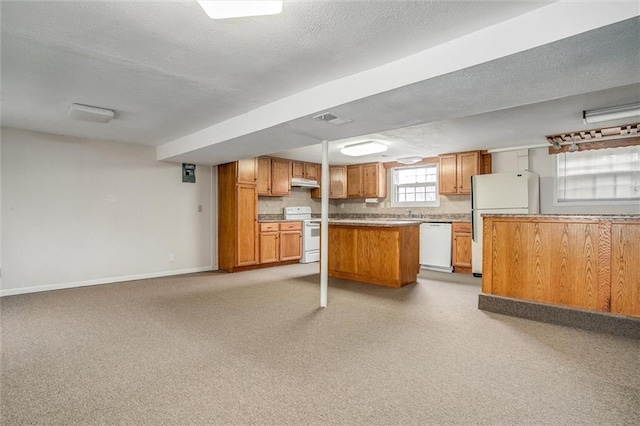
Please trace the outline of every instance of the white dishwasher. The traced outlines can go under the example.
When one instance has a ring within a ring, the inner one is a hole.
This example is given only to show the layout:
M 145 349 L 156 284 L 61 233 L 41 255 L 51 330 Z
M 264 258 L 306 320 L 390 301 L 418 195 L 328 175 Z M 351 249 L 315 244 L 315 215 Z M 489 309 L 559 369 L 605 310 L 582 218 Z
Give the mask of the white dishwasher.
M 452 261 L 452 228 L 451 223 L 422 223 L 420 226 L 420 262 L 421 268 L 450 273 L 453 272 Z

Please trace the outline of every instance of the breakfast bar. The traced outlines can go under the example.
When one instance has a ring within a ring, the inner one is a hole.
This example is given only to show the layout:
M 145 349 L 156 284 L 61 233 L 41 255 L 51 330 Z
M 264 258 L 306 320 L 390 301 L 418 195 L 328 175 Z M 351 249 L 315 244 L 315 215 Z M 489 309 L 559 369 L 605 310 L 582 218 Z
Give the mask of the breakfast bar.
M 393 220 L 380 221 L 376 220 L 330 220 L 329 225 L 329 239 L 328 270 L 329 276 L 334 277 L 348 279 L 384 286 L 397 288 L 416 282 L 419 269 L 419 221 Z

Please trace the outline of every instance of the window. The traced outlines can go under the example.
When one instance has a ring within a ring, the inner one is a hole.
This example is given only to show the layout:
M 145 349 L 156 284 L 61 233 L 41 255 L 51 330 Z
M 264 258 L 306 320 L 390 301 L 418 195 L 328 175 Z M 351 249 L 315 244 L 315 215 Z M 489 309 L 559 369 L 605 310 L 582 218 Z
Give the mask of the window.
M 437 164 L 430 164 L 413 167 L 393 168 L 392 195 L 392 207 L 400 207 L 404 206 L 419 207 L 435 207 L 439 206 L 439 202 L 437 190 Z
M 640 146 L 631 146 L 627 147 L 583 151 L 572 153 L 557 154 L 557 203 L 578 202 L 621 202 L 628 201 L 635 202 L 640 200 Z

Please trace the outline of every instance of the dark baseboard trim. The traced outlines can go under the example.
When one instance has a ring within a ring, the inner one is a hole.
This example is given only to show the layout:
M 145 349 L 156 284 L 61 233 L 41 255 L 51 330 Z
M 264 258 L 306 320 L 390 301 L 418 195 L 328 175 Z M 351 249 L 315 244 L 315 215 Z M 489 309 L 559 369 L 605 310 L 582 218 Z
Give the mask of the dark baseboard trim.
M 548 323 L 632 338 L 640 339 L 640 317 L 635 317 L 560 306 L 528 301 L 493 295 L 479 294 L 478 305 L 479 309 L 491 312 Z

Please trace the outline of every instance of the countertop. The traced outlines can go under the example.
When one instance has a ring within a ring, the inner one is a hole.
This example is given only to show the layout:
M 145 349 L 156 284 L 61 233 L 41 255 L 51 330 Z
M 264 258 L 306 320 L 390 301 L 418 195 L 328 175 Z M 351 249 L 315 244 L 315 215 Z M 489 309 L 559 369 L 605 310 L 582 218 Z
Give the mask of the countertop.
M 448 214 L 426 215 L 413 215 L 416 217 L 409 217 L 406 215 L 354 214 L 348 214 L 346 215 L 332 215 L 329 219 L 330 223 L 338 223 L 335 221 L 362 222 L 402 222 L 425 223 L 444 223 L 467 222 L 471 222 L 471 214 Z M 258 222 L 283 222 L 300 221 L 298 220 L 285 220 L 282 214 L 260 214 L 258 218 Z M 313 213 L 313 219 L 320 219 L 319 215 Z
M 640 221 L 640 215 L 632 215 L 618 214 L 606 215 L 558 214 L 500 214 L 492 213 L 490 214 L 483 214 L 482 217 L 508 218 L 529 220 L 536 221 L 586 221 L 590 222 L 606 220 L 617 221 Z
M 419 220 L 373 220 L 351 219 L 329 219 L 329 225 L 346 226 L 357 226 L 380 227 L 388 227 L 411 226 L 419 225 L 423 222 Z

